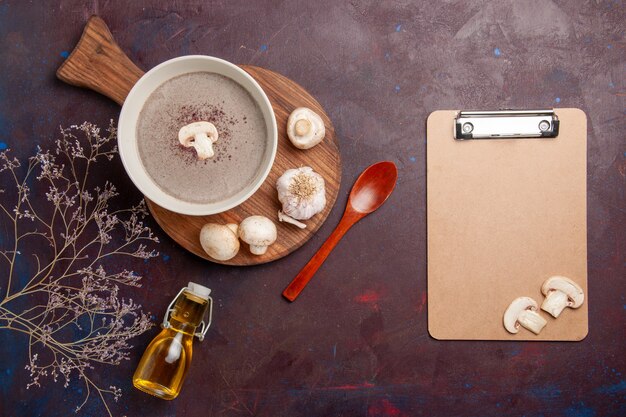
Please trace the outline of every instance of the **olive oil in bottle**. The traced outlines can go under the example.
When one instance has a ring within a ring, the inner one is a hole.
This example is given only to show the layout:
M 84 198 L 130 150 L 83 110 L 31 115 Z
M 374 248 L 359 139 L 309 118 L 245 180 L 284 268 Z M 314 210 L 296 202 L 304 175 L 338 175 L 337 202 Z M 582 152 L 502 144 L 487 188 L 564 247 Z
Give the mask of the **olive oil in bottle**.
M 211 321 L 212 301 L 209 288 L 190 282 L 187 287 L 181 289 L 177 296 L 170 304 L 164 318 L 163 329 L 148 346 L 141 359 L 133 377 L 133 383 L 135 387 L 149 394 L 168 400 L 176 398 L 180 392 L 192 358 L 192 351 L 193 337 L 196 336 L 202 341 L 207 331 Z M 201 326 L 200 330 L 196 333 L 197 326 Z

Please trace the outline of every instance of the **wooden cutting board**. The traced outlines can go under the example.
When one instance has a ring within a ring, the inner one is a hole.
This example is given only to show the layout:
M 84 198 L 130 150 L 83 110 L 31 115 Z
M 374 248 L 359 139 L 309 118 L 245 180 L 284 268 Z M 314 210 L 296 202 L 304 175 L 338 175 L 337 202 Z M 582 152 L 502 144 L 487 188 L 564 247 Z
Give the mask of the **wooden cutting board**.
M 255 66 L 241 65 L 262 87 L 273 106 L 278 128 L 278 148 L 274 164 L 268 177 L 256 193 L 241 205 L 223 213 L 209 216 L 190 216 L 171 212 L 146 199 L 151 213 L 157 222 L 167 234 L 185 249 L 205 259 L 222 264 L 244 266 L 269 262 L 282 258 L 300 247 L 311 238 L 325 221 L 336 201 L 341 179 L 341 163 L 337 140 L 332 123 L 320 104 L 302 87 L 293 81 L 275 72 Z M 57 77 L 67 83 L 92 89 L 105 95 L 121 105 L 131 88 L 144 73 L 124 53 L 116 43 L 104 21 L 96 16 L 91 16 L 76 47 L 57 72 Z M 275 221 L 278 231 L 278 239 L 263 256 L 251 255 L 246 244 L 242 243 L 242 248 L 233 259 L 219 262 L 209 258 L 200 246 L 199 233 L 202 226 L 209 222 L 222 223 L 238 222 L 251 215 L 263 215 Z M 300 229 L 292 225 L 278 222 L 277 213 L 280 208 L 275 187 L 276 181 L 285 170 L 309 165 L 325 179 L 327 204 L 324 210 L 306 222 L 308 228 Z M 325 122 L 326 136 L 323 142 L 310 150 L 300 150 L 292 146 L 286 135 L 286 122 L 291 111 L 298 107 L 309 107 L 320 115 Z

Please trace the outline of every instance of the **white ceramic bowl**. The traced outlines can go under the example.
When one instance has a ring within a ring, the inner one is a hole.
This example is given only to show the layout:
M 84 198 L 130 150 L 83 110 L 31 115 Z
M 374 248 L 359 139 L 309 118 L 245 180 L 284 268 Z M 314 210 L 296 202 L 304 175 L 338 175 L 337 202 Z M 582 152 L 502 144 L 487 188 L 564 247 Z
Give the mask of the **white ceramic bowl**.
M 190 55 L 176 58 L 161 63 L 143 75 L 130 91 L 122 107 L 118 125 L 118 146 L 121 159 L 126 170 L 132 181 L 145 196 L 160 206 L 174 212 L 190 215 L 210 215 L 226 211 L 241 204 L 254 194 L 268 176 L 274 161 L 277 149 L 277 128 L 275 116 L 270 102 L 260 85 L 246 72 L 230 62 L 214 57 L 199 55 Z M 212 203 L 197 203 L 181 200 L 165 192 L 153 181 L 144 168 L 139 154 L 136 136 L 137 121 L 144 104 L 153 91 L 166 81 L 180 75 L 193 72 L 213 72 L 230 78 L 247 90 L 261 110 L 266 126 L 267 147 L 261 165 L 254 179 L 248 186 L 238 193 L 225 200 Z

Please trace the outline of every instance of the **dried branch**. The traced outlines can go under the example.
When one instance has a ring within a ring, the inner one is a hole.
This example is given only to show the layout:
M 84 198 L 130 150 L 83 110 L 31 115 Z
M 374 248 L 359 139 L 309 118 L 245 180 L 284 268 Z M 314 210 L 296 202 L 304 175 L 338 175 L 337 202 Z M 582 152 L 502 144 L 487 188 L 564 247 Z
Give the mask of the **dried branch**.
M 147 212 L 144 201 L 128 209 L 109 211 L 109 201 L 118 195 L 114 185 L 108 182 L 90 189 L 90 172 L 97 162 L 113 160 L 117 150 L 114 144 L 116 133 L 112 123 L 102 135 L 99 128 L 90 123 L 61 129 L 53 151 L 38 150 L 25 166 L 7 150 L 0 152 L 0 175 L 3 185 L 9 183 L 14 190 L 0 189 L 0 229 L 10 231 L 0 242 L 0 302 L 0 329 L 16 331 L 29 336 L 29 364 L 25 367 L 31 378 L 26 388 L 40 387 L 43 379 L 62 380 L 66 388 L 75 377 L 86 386 L 86 394 L 83 402 L 76 409 L 77 413 L 94 392 L 102 402 L 107 412 L 112 415 L 106 398 L 119 399 L 122 390 L 114 386 L 100 387 L 90 374 L 95 363 L 114 365 L 128 359 L 131 339 L 152 327 L 148 316 L 134 300 L 120 297 L 120 289 L 127 287 L 141 287 L 141 277 L 134 272 L 126 269 L 112 271 L 123 255 L 147 260 L 159 254 L 149 246 L 159 241 L 143 222 Z M 17 271 L 30 270 L 28 279 L 16 278 Z M 29 252 L 40 247 L 49 248 L 34 254 Z

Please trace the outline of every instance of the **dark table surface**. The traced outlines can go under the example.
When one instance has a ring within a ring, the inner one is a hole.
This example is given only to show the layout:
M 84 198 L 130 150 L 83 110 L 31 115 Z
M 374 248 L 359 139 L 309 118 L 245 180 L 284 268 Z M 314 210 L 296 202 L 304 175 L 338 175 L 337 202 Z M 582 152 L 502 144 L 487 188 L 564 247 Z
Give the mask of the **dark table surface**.
M 132 389 L 131 376 L 143 350 L 158 331 L 157 327 L 132 340 L 130 359 L 117 366 L 99 365 L 91 373 L 100 384 L 120 386 L 123 395 L 117 403 L 106 398 L 114 415 L 269 416 L 393 416 L 433 415 L 626 416 L 626 370 L 625 181 L 626 169 L 624 55 L 625 12 L 622 1 L 512 1 L 379 2 L 374 0 L 273 2 L 269 1 L 46 1 L 0 0 L 0 142 L 21 159 L 33 154 L 36 146 L 51 147 L 59 127 L 90 120 L 102 126 L 119 116 L 119 106 L 98 94 L 63 84 L 55 78 L 55 71 L 76 43 L 90 14 L 102 15 L 122 49 L 145 71 L 166 59 L 187 54 L 209 54 L 237 63 L 262 66 L 286 75 L 304 86 L 320 101 L 335 124 L 343 161 L 342 185 L 337 204 L 324 226 L 308 244 L 284 259 L 259 267 L 237 268 L 214 265 L 186 253 L 149 221 L 161 239 L 158 258 L 128 264 L 144 276 L 142 289 L 124 288 L 120 294 L 141 303 L 158 321 L 177 290 L 191 279 L 213 288 L 216 304 L 215 321 L 204 342 L 195 344 L 192 368 L 180 398 L 169 403 Z M 580 343 L 443 342 L 432 339 L 427 330 L 425 179 L 425 119 L 435 109 L 579 107 L 588 115 L 588 208 L 589 336 Z M 340 218 L 351 184 L 363 168 L 378 160 L 394 160 L 399 168 L 398 186 L 387 204 L 348 233 L 296 304 L 287 304 L 279 293 L 319 247 Z M 49 379 L 27 390 L 28 336 L 0 329 L 0 414 L 14 416 L 69 416 L 85 395 L 83 384 L 74 377 L 67 388 Z M 97 174 L 114 182 L 125 202 L 142 198 L 127 177 L 118 158 Z M 94 416 L 106 414 L 102 402 L 93 396 L 79 414 Z

